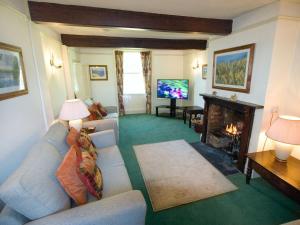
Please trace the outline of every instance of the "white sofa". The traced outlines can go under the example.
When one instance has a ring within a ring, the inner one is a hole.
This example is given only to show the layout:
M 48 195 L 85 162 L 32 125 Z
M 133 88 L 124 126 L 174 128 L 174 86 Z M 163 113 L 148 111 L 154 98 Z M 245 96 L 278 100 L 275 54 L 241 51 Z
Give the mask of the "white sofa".
M 35 146 L 32 149 L 21 165 L 0 187 L 0 198 L 5 204 L 0 214 L 0 225 L 54 225 L 144 225 L 145 221 L 146 207 L 145 201 L 141 192 L 133 189 L 123 160 L 117 145 L 114 130 L 115 122 L 111 121 L 110 129 L 103 129 L 109 127 L 107 123 L 103 127 L 101 132 L 91 134 L 92 139 L 97 148 L 99 155 L 97 163 L 101 170 L 103 175 L 103 198 L 99 201 L 89 196 L 89 203 L 81 206 L 72 207 L 71 200 L 60 185 L 55 176 L 56 170 L 69 148 L 65 142 L 65 138 L 68 131 L 61 123 L 56 123 L 52 125 L 47 133 L 41 141 Z

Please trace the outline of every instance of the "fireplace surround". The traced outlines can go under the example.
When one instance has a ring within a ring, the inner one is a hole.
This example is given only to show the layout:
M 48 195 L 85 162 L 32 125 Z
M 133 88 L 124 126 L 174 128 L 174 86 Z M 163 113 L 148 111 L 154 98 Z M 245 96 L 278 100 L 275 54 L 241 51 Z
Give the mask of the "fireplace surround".
M 202 142 L 211 145 L 216 148 L 220 148 L 229 152 L 235 159 L 239 170 L 243 172 L 245 167 L 246 157 L 251 136 L 252 129 L 255 112 L 258 108 L 262 110 L 263 106 L 247 102 L 239 101 L 233 101 L 228 98 L 205 94 L 201 94 L 205 101 L 203 125 L 203 131 L 201 139 Z

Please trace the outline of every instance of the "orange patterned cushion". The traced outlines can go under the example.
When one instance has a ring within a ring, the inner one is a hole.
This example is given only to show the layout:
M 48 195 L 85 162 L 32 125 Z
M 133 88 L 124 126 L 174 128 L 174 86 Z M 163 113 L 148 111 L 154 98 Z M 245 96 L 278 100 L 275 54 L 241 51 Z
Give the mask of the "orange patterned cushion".
M 100 102 L 96 102 L 98 103 L 95 103 L 99 111 L 103 117 L 107 116 L 107 111 L 102 105 Z
M 88 118 L 90 121 L 95 120 L 101 120 L 102 118 L 102 116 L 96 104 L 94 102 L 88 109 L 90 113 L 89 117 Z
M 79 138 L 80 134 L 75 128 L 71 127 L 71 128 L 68 135 L 67 136 L 67 142 L 69 145 L 70 146 L 77 144 L 77 142 Z
M 81 205 L 86 203 L 87 201 L 87 189 L 79 177 L 77 173 L 77 154 L 78 148 L 76 145 L 72 145 L 71 147 L 65 156 L 64 159 L 58 169 L 57 168 L 56 176 L 60 183 L 68 194 L 75 202 L 77 205 Z
M 81 149 L 77 151 L 77 172 L 80 179 L 85 185 L 90 193 L 98 199 L 101 199 L 102 195 L 103 183 L 102 174 L 100 170 L 96 164 L 96 160 L 86 151 L 85 151 Z
M 82 151 L 87 151 L 96 161 L 97 157 L 97 153 L 90 137 L 86 130 L 84 128 L 80 130 L 80 134 L 77 142 L 80 147 L 81 147 Z

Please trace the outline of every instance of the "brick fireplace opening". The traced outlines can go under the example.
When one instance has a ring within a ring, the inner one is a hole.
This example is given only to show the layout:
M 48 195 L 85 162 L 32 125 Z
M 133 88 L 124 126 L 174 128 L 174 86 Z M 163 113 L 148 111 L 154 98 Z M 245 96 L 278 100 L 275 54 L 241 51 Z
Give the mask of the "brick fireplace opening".
M 232 158 L 234 163 L 236 163 L 237 167 L 240 171 L 244 171 L 245 163 L 249 145 L 255 112 L 256 109 L 262 109 L 263 106 L 241 101 L 231 101 L 230 99 L 212 95 L 200 95 L 205 99 L 203 130 L 201 141 L 218 149 L 226 151 Z

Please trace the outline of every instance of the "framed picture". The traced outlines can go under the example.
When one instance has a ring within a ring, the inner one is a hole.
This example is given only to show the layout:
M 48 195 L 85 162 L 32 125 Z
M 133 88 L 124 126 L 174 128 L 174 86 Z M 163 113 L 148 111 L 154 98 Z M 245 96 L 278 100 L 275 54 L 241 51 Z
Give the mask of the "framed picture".
M 252 72 L 253 62 L 254 56 L 255 44 L 250 44 L 242 46 L 228 49 L 213 52 L 214 54 L 213 75 L 212 86 L 213 88 L 234 91 L 248 93 L 250 92 L 250 88 Z
M 22 52 L 21 48 L 0 42 L 0 100 L 11 98 L 22 95 L 28 94 L 28 91 L 24 66 Z
M 206 79 L 207 77 L 207 64 L 203 64 L 202 67 L 202 79 Z
M 107 67 L 106 65 L 89 65 L 90 80 L 96 80 L 94 81 L 98 80 L 100 81 L 103 80 L 108 80 L 108 76 Z

